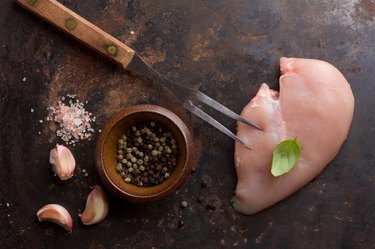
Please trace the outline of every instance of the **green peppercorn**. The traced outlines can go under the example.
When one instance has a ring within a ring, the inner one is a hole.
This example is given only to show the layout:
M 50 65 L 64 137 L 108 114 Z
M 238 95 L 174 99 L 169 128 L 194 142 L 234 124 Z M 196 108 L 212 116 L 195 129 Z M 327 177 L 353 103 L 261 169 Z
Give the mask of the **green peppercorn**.
M 133 127 L 131 128 L 133 132 L 137 131 L 137 128 L 135 126 L 131 126 Z
M 118 145 L 122 145 L 124 142 L 124 140 L 120 139 L 118 141 Z
M 127 159 L 123 159 L 121 162 L 124 164 L 127 164 L 128 160 L 127 162 Z
M 130 183 L 131 181 L 132 180 L 128 177 L 127 176 L 124 180 L 125 182 Z
M 118 155 L 123 155 L 124 153 L 124 151 L 123 150 L 119 150 L 117 151 Z
M 117 157 L 120 161 L 121 160 L 123 159 L 123 155 L 117 155 Z

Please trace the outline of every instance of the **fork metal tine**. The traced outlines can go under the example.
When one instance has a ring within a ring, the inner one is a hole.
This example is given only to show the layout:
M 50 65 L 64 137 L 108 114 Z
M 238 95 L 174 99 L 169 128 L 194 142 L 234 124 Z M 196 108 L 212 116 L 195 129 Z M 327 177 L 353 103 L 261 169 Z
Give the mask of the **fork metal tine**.
M 227 116 L 243 123 L 250 126 L 255 128 L 259 130 L 262 130 L 254 124 L 247 120 L 231 110 L 205 94 L 199 91 L 195 91 L 195 97 L 207 105 L 220 112 Z
M 250 149 L 239 137 L 234 134 L 228 129 L 216 120 L 203 111 L 197 107 L 190 101 L 187 101 L 183 103 L 184 107 L 211 125 L 233 139 L 238 142 L 242 145 L 248 149 Z
M 168 89 L 176 95 L 182 103 L 184 107 L 205 121 L 247 148 L 249 148 L 244 142 L 224 126 L 216 120 L 197 107 L 193 104 L 192 100 L 195 99 L 202 102 L 229 117 L 248 125 L 256 128 L 260 130 L 258 127 L 232 111 L 218 102 L 212 99 L 208 96 L 197 90 L 190 87 L 170 80 L 149 65 L 140 57 L 138 53 L 135 53 L 133 59 L 126 68 L 131 71 L 145 76 Z

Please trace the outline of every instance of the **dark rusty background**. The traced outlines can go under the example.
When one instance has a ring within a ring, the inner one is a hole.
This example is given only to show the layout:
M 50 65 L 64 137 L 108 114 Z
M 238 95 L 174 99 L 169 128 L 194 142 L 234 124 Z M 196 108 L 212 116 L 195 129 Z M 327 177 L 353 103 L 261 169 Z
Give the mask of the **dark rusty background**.
M 237 112 L 253 97 L 262 82 L 267 82 L 275 89 L 278 84 L 278 61 L 281 56 L 316 58 L 326 60 L 339 68 L 351 84 L 356 100 L 355 114 L 350 134 L 335 160 L 313 181 L 289 198 L 256 215 L 244 216 L 234 211 L 229 202 L 235 188 L 236 177 L 233 165 L 233 141 L 183 109 L 172 95 L 148 81 L 122 72 L 96 54 L 16 5 L 13 0 L 1 0 L 0 5 L 0 83 L 0 178 L 0 248 L 278 248 L 375 248 L 375 190 L 374 186 L 375 94 L 374 76 L 375 56 L 375 0 L 290 1 L 286 0 L 151 0 L 122 0 L 60 1 L 67 6 L 135 49 L 159 71 L 176 81 L 193 85 Z M 80 100 L 90 102 L 85 107 L 97 117 L 96 130 L 113 114 L 127 106 L 139 103 L 153 103 L 171 109 L 185 121 L 194 135 L 199 157 L 195 172 L 176 195 L 156 204 L 145 206 L 136 206 L 110 197 L 110 211 L 106 220 L 98 225 L 86 227 L 80 223 L 77 214 L 82 211 L 91 186 L 99 182 L 93 159 L 95 140 L 81 142 L 73 149 L 77 162 L 76 175 L 64 183 L 54 177 L 48 162 L 49 151 L 58 141 L 52 124 L 38 122 L 47 115 L 46 107 L 53 105 L 66 93 L 77 94 Z M 74 218 L 73 233 L 67 235 L 63 229 L 49 222 L 39 223 L 36 218 L 36 210 L 47 203 L 60 203 L 68 209 Z M 208 110 L 229 128 L 235 131 L 235 123 Z M 183 210 L 179 205 L 182 200 L 188 201 L 189 207 Z M 209 202 L 217 206 L 216 210 L 210 211 L 205 208 Z M 201 187 L 202 178 L 210 184 L 205 188 Z M 198 196 L 204 196 L 203 204 L 196 201 Z M 178 221 L 184 221 L 184 227 L 178 227 Z

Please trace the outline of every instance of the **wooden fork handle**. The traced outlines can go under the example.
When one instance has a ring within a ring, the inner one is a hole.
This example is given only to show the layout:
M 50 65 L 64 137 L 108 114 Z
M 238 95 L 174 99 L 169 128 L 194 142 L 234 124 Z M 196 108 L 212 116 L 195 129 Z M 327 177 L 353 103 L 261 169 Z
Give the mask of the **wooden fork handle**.
M 44 19 L 66 33 L 92 48 L 102 55 L 111 60 L 120 66 L 126 68 L 133 58 L 134 50 L 133 50 L 120 41 L 96 26 L 55 0 L 16 0 L 18 4 Z

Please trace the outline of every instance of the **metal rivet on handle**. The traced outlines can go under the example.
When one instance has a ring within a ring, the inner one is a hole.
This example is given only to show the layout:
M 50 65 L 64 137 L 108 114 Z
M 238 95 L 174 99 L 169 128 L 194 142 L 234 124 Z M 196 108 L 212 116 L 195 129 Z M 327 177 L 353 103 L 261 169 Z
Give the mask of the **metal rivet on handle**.
M 77 24 L 76 20 L 72 19 L 74 18 L 70 18 L 66 20 L 65 24 L 66 28 L 70 30 L 74 30 L 76 28 Z
M 109 45 L 107 48 L 107 53 L 110 55 L 115 56 L 117 52 L 117 47 L 114 45 Z
M 36 3 L 38 1 L 36 0 L 26 0 L 27 2 L 28 3 L 32 5 Z

